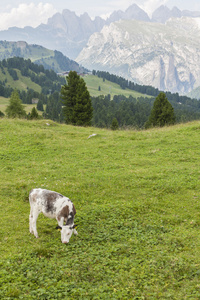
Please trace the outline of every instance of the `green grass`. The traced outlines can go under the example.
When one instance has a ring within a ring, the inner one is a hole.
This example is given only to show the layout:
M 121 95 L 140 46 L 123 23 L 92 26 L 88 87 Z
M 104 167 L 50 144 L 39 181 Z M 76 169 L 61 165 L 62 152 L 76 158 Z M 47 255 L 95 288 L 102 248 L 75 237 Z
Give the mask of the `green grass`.
M 114 95 L 123 95 L 127 97 L 132 96 L 135 98 L 142 97 L 147 97 L 151 98 L 151 96 L 145 95 L 129 89 L 123 89 L 117 84 L 111 82 L 107 80 L 103 81 L 103 79 L 93 75 L 88 75 L 84 77 L 86 84 L 91 96 L 95 96 L 96 97 L 102 95 L 106 95 L 110 94 L 112 99 Z M 99 89 L 99 85 L 101 88 L 100 92 Z
M 0 250 L 0 299 L 7 299 L 171 299 L 200 299 L 200 266 L 199 262 L 200 250 L 200 194 L 199 185 L 200 171 L 199 167 L 200 147 L 199 133 L 200 121 L 182 125 L 145 131 L 113 131 L 101 129 L 75 127 L 57 124 L 49 120 L 50 126 L 46 125 L 47 120 L 33 121 L 1 119 L 0 124 L 0 217 L 1 221 L 0 234 L 1 239 Z M 57 222 L 40 215 L 37 221 L 39 240 L 28 232 L 29 207 L 28 194 L 31 188 L 40 187 L 57 191 L 69 197 L 75 205 L 77 212 L 75 220 L 78 225 L 78 236 L 72 236 L 68 245 L 61 244 L 60 232 L 55 229 Z M 95 137 L 88 139 L 91 133 L 97 133 Z

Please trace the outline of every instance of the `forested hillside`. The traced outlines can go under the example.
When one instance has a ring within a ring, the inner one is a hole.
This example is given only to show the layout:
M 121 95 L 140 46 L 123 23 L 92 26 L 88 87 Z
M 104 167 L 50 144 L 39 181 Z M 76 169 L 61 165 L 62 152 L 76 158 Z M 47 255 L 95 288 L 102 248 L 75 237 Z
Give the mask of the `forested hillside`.
M 0 96 L 6 97 L 10 97 L 11 93 L 15 88 L 19 90 L 23 103 L 30 104 L 33 97 L 40 97 L 40 94 L 44 96 L 56 92 L 60 92 L 61 85 L 65 83 L 65 78 L 59 76 L 52 70 L 46 70 L 43 66 L 32 63 L 30 59 L 26 60 L 22 58 L 18 57 L 14 57 L 0 62 Z
M 80 67 L 78 63 L 70 59 L 58 51 L 54 51 L 38 45 L 33 44 L 29 44 L 23 41 L 16 42 L 0 41 L 0 60 L 16 57 L 21 57 L 25 59 L 29 59 L 33 62 L 37 64 L 42 65 L 47 69 L 51 69 L 57 72 L 63 72 L 73 70 L 77 72 L 83 72 L 87 70 L 82 67 Z
M 92 97 L 92 101 L 94 109 L 93 118 L 93 125 L 100 127 L 110 127 L 112 122 L 113 118 L 117 118 L 120 127 L 126 126 L 131 126 L 139 128 L 143 128 L 150 114 L 155 98 L 160 92 L 158 89 L 150 86 L 143 85 L 139 85 L 127 80 L 122 77 L 111 74 L 109 72 L 97 71 L 93 71 L 93 75 L 97 76 L 105 81 L 106 80 L 117 84 L 121 87 L 122 91 L 122 95 L 116 95 L 113 97 L 113 101 L 110 101 L 110 95 L 96 97 Z M 186 96 L 181 96 L 177 93 L 165 92 L 166 95 L 169 101 L 172 105 L 174 109 L 177 123 L 200 119 L 200 101 L 190 98 Z M 136 98 L 132 96 L 126 97 L 123 95 L 123 91 L 127 89 L 140 93 L 141 93 L 141 96 Z M 144 97 L 141 97 L 143 93 Z
M 155 97 L 160 93 L 160 90 L 159 89 L 152 86 L 144 85 L 140 85 L 131 81 L 128 80 L 120 76 L 115 75 L 108 72 L 100 71 L 96 71 L 94 69 L 92 73 L 100 78 L 106 79 L 111 82 L 119 84 L 122 89 L 126 89 L 127 88 L 131 90 L 133 90 L 140 93 Z M 168 92 L 165 92 L 166 95 L 170 100 L 183 103 L 186 103 L 187 101 L 191 101 L 191 98 L 186 96 L 181 96 L 177 93 L 173 93 L 166 91 Z
M 116 117 L 119 127 L 126 127 L 143 128 L 149 117 L 155 98 L 161 91 L 150 86 L 144 86 L 136 84 L 121 77 L 105 72 L 93 71 L 93 75 L 88 75 L 84 80 L 89 83 L 88 89 L 91 94 L 100 96 L 92 96 L 93 115 L 92 122 L 92 126 L 109 128 Z M 14 89 L 18 89 L 21 100 L 25 104 L 31 104 L 34 97 L 40 100 L 36 108 L 41 111 L 44 118 L 51 119 L 58 122 L 64 122 L 62 106 L 62 100 L 60 96 L 61 86 L 66 83 L 66 78 L 62 76 L 58 76 L 54 71 L 45 69 L 44 66 L 32 63 L 30 59 L 25 59 L 18 57 L 14 57 L 0 62 L 0 96 L 8 98 Z M 180 96 L 178 93 L 174 94 L 166 92 L 167 97 L 174 109 L 177 123 L 200 119 L 200 101 L 184 96 Z M 104 85 L 107 86 L 107 94 L 105 94 Z M 112 98 L 109 92 L 112 91 Z M 92 82 L 96 86 L 91 86 Z
M 143 128 L 149 117 L 151 112 L 155 97 L 149 98 L 146 97 L 134 98 L 132 96 L 126 97 L 122 95 L 118 95 L 114 96 L 111 102 L 109 95 L 107 96 L 92 97 L 92 104 L 94 109 L 93 114 L 93 118 L 92 122 L 93 126 L 100 127 L 104 127 L 109 128 L 111 125 L 113 119 L 116 118 L 120 127 L 128 127 Z M 190 99 L 184 103 L 177 103 L 176 101 L 170 100 L 170 102 L 174 109 L 176 119 L 176 123 L 186 122 L 200 119 L 200 101 Z

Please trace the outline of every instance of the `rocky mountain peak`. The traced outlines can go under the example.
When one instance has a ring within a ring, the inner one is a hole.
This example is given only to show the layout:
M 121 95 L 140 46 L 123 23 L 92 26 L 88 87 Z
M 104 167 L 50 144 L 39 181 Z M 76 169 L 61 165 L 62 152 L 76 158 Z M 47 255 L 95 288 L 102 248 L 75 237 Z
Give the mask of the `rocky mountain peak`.
M 132 19 L 136 20 L 140 20 L 148 22 L 150 21 L 150 19 L 146 12 L 139 7 L 138 5 L 134 4 L 133 4 L 127 8 L 124 13 L 122 10 L 114 11 L 106 21 L 107 24 L 109 24 L 113 22 L 118 21 L 122 19 L 125 20 Z
M 134 4 L 133 4 L 127 8 L 125 12 L 126 19 L 133 19 L 145 21 L 149 22 L 150 20 L 150 19 L 146 12 L 139 7 L 138 5 Z
M 171 10 L 166 6 L 163 5 L 161 6 L 154 11 L 152 15 L 152 20 L 153 22 L 164 23 L 171 17 Z
M 55 29 L 62 30 L 65 32 L 66 30 L 66 25 L 63 17 L 62 14 L 58 13 L 56 13 L 56 14 L 52 16 L 52 17 L 48 19 L 47 26 L 48 26 Z
M 171 11 L 173 16 L 179 18 L 183 15 L 182 14 L 181 9 L 180 11 L 177 7 L 173 7 Z

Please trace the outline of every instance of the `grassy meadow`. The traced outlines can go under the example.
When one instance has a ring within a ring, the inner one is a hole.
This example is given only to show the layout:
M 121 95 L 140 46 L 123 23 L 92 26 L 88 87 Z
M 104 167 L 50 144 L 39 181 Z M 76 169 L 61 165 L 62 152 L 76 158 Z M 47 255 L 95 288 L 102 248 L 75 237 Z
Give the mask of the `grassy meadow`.
M 194 122 L 182 125 L 144 131 L 114 131 L 102 129 L 75 127 L 57 124 L 51 121 L 42 120 L 38 121 L 4 119 L 0 119 L 0 217 L 1 221 L 0 234 L 0 299 L 159 299 L 200 299 L 200 191 L 199 187 L 200 171 L 199 165 L 200 153 L 200 122 Z M 77 211 L 76 218 L 78 236 L 72 236 L 68 245 L 61 243 L 60 232 L 56 230 L 56 221 L 40 215 L 37 224 L 39 240 L 29 233 L 29 210 L 28 195 L 30 190 L 36 187 L 51 189 L 68 196 L 73 202 Z M 96 136 L 88 138 L 93 132 Z
M 29 77 L 23 76 L 22 76 L 20 71 L 17 69 L 14 70 L 16 71 L 18 76 L 18 80 L 14 80 L 10 74 L 9 73 L 7 69 L 3 70 L 5 71 L 5 74 L 3 73 L 1 69 L 0 70 L 0 78 L 2 82 L 5 81 L 6 81 L 5 87 L 12 87 L 13 89 L 17 89 L 21 91 L 27 91 L 28 88 L 33 90 L 39 93 L 42 91 L 41 86 L 40 86 L 32 81 L 31 80 Z
M 112 100 L 114 95 L 123 95 L 127 97 L 131 96 L 130 95 L 135 98 L 142 97 L 146 97 L 150 98 L 152 97 L 144 94 L 142 94 L 133 90 L 127 89 L 123 89 L 117 84 L 107 80 L 103 81 L 103 78 L 99 78 L 98 76 L 91 75 L 87 75 L 83 78 L 86 83 L 88 90 L 89 91 L 91 96 L 98 97 L 96 96 L 105 95 L 103 96 L 110 94 Z M 99 85 L 101 89 L 99 90 Z

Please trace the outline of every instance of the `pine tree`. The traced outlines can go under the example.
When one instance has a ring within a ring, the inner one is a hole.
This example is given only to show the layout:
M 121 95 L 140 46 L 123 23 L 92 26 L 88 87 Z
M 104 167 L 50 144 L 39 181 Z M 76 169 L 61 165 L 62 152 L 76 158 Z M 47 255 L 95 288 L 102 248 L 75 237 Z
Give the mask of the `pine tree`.
M 29 115 L 30 120 L 37 119 L 39 119 L 39 115 L 35 107 L 33 107 L 31 111 L 30 116 Z
M 44 111 L 43 104 L 41 99 L 40 98 L 37 104 L 37 110 L 42 111 Z
M 9 118 L 24 118 L 26 117 L 26 113 L 22 104 L 22 102 L 20 98 L 17 90 L 14 90 L 11 95 L 9 102 L 9 104 L 6 109 L 6 113 Z
M 117 130 L 119 127 L 118 122 L 116 118 L 115 117 L 112 121 L 111 128 L 113 130 Z
M 88 91 L 84 80 L 74 71 L 70 71 L 68 76 L 66 77 L 67 81 L 66 85 L 62 86 L 61 90 L 61 94 L 63 101 L 64 108 L 63 109 L 63 113 L 65 117 L 65 122 L 68 124 L 83 126 L 89 126 L 91 123 L 93 109 L 92 106 L 90 95 Z
M 161 92 L 156 98 L 153 105 L 149 119 L 146 123 L 145 126 L 145 128 L 154 127 L 162 127 L 168 125 L 172 125 L 175 123 L 175 119 L 174 110 L 172 106 L 168 100 L 165 94 L 166 93 Z

